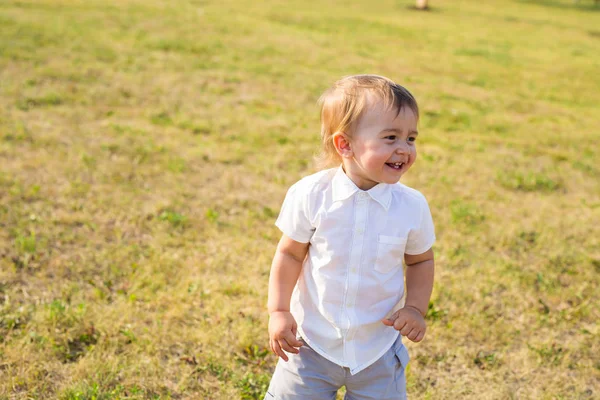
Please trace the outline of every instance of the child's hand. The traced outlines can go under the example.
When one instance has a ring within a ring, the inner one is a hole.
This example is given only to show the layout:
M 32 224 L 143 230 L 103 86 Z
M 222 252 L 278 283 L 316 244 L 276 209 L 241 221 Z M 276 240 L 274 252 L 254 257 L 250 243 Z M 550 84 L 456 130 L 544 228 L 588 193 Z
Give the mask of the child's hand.
M 275 311 L 270 314 L 269 327 L 269 341 L 271 349 L 273 352 L 287 362 L 288 358 L 284 351 L 291 353 L 298 354 L 299 352 L 298 348 L 304 344 L 296 339 L 297 324 L 291 313 L 286 311 Z
M 422 314 L 414 307 L 408 306 L 395 312 L 390 318 L 381 320 L 386 326 L 393 326 L 396 330 L 400 331 L 401 335 L 405 336 L 410 340 L 414 342 L 420 342 L 424 337 L 426 329 L 426 324 Z

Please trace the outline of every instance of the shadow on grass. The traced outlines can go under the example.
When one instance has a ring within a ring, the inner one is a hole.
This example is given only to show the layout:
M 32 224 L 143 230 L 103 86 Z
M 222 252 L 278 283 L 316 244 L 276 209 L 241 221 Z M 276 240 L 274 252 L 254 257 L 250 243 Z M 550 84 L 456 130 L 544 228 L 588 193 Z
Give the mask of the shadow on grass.
M 578 10 L 586 12 L 600 12 L 600 1 L 594 0 L 516 0 L 517 2 L 561 9 L 567 9 Z

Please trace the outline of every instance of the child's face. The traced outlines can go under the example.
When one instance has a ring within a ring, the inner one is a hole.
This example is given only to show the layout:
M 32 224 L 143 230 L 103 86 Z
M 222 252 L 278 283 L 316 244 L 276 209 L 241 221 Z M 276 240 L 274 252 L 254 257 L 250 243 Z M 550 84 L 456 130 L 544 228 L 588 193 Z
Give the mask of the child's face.
M 368 190 L 379 183 L 396 184 L 400 178 L 414 163 L 417 155 L 415 142 L 417 135 L 417 119 L 414 113 L 409 107 L 404 107 L 398 114 L 396 109 L 386 109 L 381 102 L 376 102 L 365 111 L 357 123 L 353 133 L 349 139 L 350 155 L 343 156 L 343 163 L 345 172 L 356 185 L 363 190 Z

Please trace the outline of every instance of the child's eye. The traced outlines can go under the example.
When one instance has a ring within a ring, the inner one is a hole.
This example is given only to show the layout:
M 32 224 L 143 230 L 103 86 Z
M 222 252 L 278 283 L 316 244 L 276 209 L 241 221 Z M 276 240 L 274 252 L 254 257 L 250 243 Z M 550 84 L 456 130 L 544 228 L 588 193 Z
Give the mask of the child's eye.
M 409 137 L 408 140 L 410 142 L 414 142 L 416 141 L 416 137 Z
M 396 140 L 397 136 L 395 135 L 389 135 L 391 136 L 386 136 L 385 139 L 390 140 Z

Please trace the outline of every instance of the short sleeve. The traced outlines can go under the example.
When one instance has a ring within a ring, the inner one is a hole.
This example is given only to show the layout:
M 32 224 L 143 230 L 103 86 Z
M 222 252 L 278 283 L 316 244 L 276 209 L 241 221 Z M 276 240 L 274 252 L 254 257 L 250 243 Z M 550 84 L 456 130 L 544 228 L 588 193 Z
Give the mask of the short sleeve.
M 422 196 L 420 196 L 420 222 L 419 227 L 410 231 L 405 249 L 405 253 L 411 255 L 416 255 L 424 253 L 432 247 L 436 239 L 434 226 L 430 210 L 426 199 Z
M 279 215 L 275 224 L 285 235 L 298 242 L 304 243 L 308 243 L 313 234 L 314 230 L 310 222 L 309 213 L 308 195 L 297 182 L 288 190 Z

